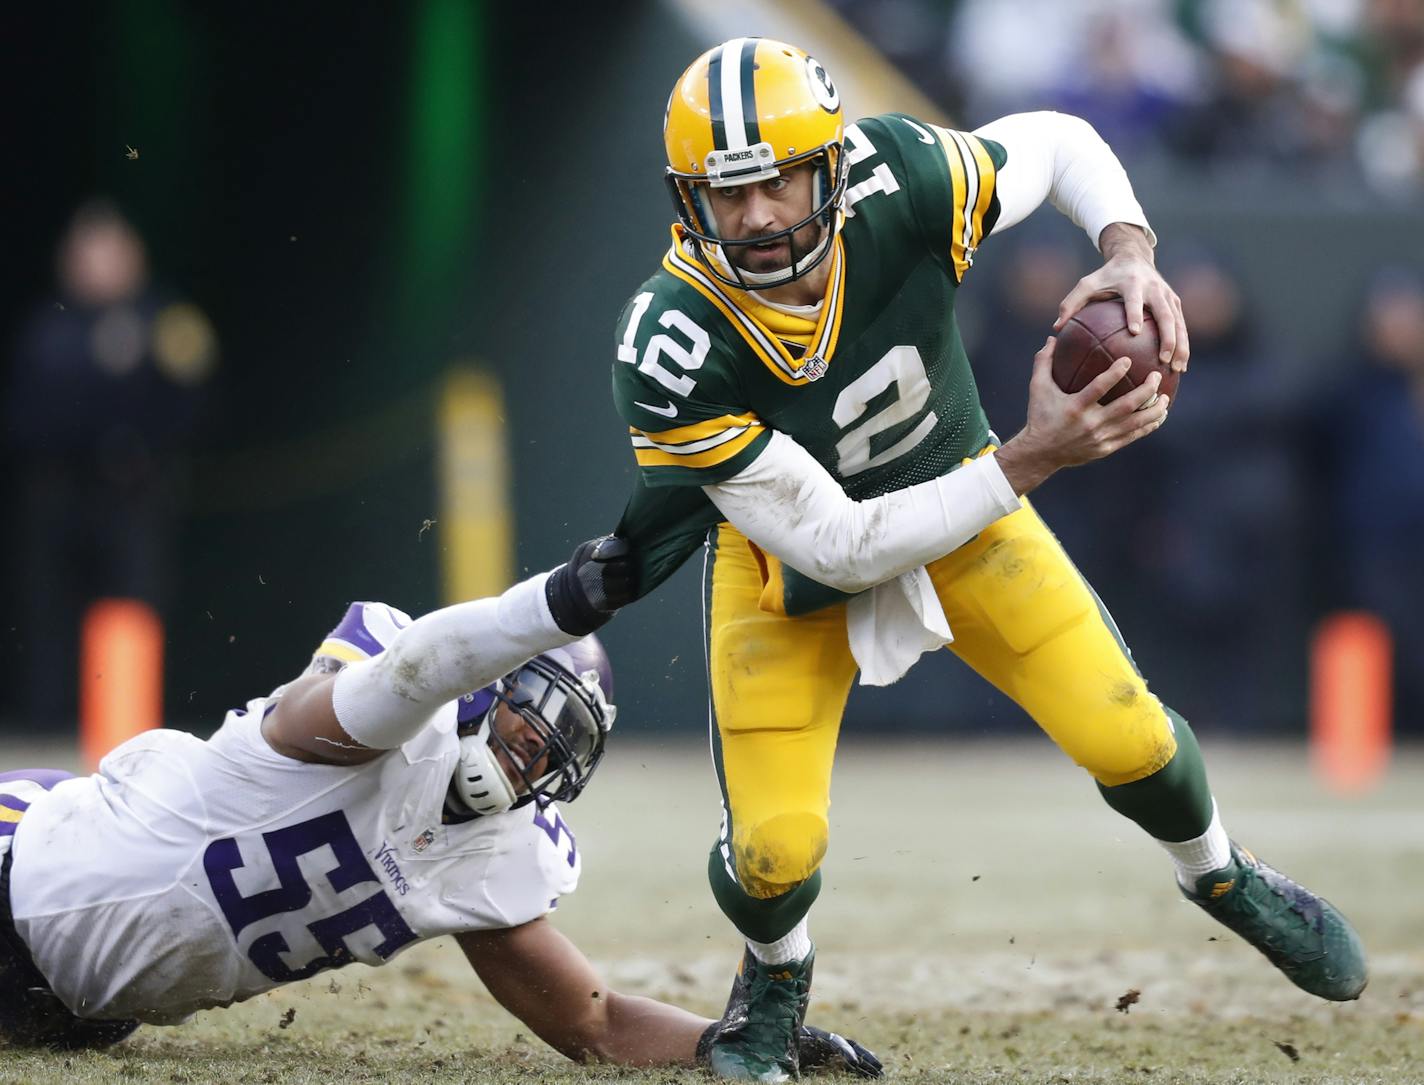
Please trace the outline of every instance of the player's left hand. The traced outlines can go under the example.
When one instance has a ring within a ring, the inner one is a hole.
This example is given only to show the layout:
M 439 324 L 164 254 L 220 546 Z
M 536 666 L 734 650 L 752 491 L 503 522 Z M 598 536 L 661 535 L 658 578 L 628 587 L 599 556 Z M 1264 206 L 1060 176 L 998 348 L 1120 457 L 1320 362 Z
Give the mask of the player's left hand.
M 1177 372 L 1184 372 L 1188 365 L 1190 344 L 1180 299 L 1157 270 L 1147 236 L 1140 227 L 1115 222 L 1104 229 L 1099 240 L 1104 261 L 1103 267 L 1079 280 L 1060 305 L 1058 315 L 1053 327 L 1056 331 L 1089 302 L 1114 297 L 1122 297 L 1130 332 L 1135 335 L 1141 331 L 1144 311 L 1150 312 L 1157 325 L 1161 347 L 1160 359 Z
M 812 1026 L 802 1025 L 798 1032 L 798 1059 L 802 1073 L 830 1072 L 848 1073 L 867 1078 L 882 1077 L 882 1063 L 873 1053 L 854 1041 Z

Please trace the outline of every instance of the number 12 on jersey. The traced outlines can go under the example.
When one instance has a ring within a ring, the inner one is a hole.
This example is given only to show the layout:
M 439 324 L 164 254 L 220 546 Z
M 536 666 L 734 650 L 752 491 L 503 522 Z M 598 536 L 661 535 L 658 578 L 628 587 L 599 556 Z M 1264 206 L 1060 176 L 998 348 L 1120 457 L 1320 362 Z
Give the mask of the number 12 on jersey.
M 638 368 L 674 394 L 685 398 L 695 388 L 695 378 L 685 375 L 702 368 L 710 349 L 710 338 L 707 332 L 679 310 L 671 309 L 664 312 L 658 321 L 661 327 L 678 331 L 687 338 L 688 344 L 684 345 L 667 334 L 660 333 L 652 337 L 645 348 Z M 635 343 L 638 327 L 653 297 L 652 292 L 642 292 L 635 298 L 623 339 L 617 349 L 617 360 L 631 364 L 639 362 Z M 660 363 L 662 355 L 683 372 L 673 373 Z

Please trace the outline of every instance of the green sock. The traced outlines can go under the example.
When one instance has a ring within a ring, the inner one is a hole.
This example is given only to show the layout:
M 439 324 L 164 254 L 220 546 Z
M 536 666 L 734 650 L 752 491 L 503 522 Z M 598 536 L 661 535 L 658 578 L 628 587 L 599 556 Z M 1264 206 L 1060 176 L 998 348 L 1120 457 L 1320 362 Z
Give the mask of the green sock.
M 1167 712 L 1173 723 L 1178 749 L 1169 762 L 1150 776 L 1131 783 L 1110 787 L 1099 784 L 1099 789 L 1105 800 L 1113 809 L 1134 821 L 1154 838 L 1161 841 L 1186 841 L 1202 835 L 1210 825 L 1213 814 L 1213 806 L 1204 763 L 1195 736 L 1183 718 L 1169 707 Z
M 751 896 L 730 876 L 726 868 L 719 843 L 712 848 L 709 856 L 708 875 L 714 897 L 722 911 L 744 937 L 756 942 L 771 943 L 783 938 L 807 915 L 821 888 L 822 880 L 819 868 L 799 885 L 776 897 L 760 899 Z

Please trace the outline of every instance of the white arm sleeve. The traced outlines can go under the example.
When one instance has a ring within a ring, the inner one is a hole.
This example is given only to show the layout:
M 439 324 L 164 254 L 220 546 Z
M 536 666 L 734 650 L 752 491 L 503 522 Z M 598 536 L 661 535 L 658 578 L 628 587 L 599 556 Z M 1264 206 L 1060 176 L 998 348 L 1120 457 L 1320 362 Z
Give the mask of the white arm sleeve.
M 546 572 L 508 588 L 501 596 L 457 604 L 423 616 L 399 632 L 385 650 L 375 657 L 350 664 L 337 675 L 332 685 L 332 703 L 338 721 L 351 738 L 372 749 L 394 749 L 413 737 L 442 705 L 494 681 L 541 652 L 579 639 L 560 630 L 551 616 L 545 597 Z
M 753 463 L 732 478 L 702 488 L 730 523 L 763 549 L 809 577 L 842 591 L 857 592 L 892 578 L 953 551 L 996 520 L 1021 506 L 993 455 L 981 457 L 940 478 L 863 501 L 852 500 L 824 467 L 790 437 L 774 431 L 769 442 Z
M 1132 189 L 1131 183 L 1113 151 L 1088 122 L 1070 115 L 1047 111 L 1009 115 L 977 129 L 974 134 L 1001 144 L 1008 158 L 996 176 L 996 190 L 1001 210 L 992 232 L 999 232 L 1023 220 L 1046 199 L 1086 232 L 1096 247 L 1103 229 L 1116 221 L 1141 226 L 1154 246 L 1157 240 Z

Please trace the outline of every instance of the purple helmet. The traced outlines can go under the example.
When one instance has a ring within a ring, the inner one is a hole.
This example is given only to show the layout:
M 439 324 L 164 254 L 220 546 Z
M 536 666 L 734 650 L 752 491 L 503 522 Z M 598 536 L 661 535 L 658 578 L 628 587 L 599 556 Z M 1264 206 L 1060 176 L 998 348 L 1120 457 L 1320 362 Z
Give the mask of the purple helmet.
M 455 782 L 467 805 L 478 812 L 495 812 L 489 807 L 515 808 L 534 801 L 540 804 L 571 801 L 583 791 L 602 757 L 606 738 L 617 713 L 611 701 L 613 684 L 610 658 L 597 638 L 591 634 L 567 646 L 543 652 L 492 685 L 462 697 L 457 708 L 462 743 L 475 737 L 478 749 L 471 750 L 469 787 L 460 787 L 462 771 Z M 520 751 L 507 744 L 493 725 L 486 726 L 497 703 L 502 703 L 522 717 L 537 738 L 537 744 Z M 489 775 L 496 767 L 483 748 L 487 741 L 489 750 L 499 749 L 520 779 L 507 781 L 518 796 L 508 807 L 482 791 L 494 782 L 496 795 L 505 790 Z

